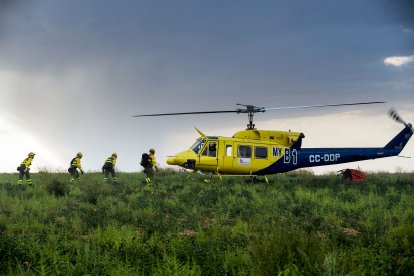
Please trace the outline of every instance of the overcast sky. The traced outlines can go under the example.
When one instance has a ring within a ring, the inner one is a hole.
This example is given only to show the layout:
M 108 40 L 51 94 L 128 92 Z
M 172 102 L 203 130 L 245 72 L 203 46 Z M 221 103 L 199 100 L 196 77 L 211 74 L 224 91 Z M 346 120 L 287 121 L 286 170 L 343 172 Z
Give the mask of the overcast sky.
M 83 165 L 86 170 L 100 170 L 103 162 L 115 150 L 118 154 L 118 168 L 123 171 L 138 171 L 141 153 L 154 146 L 162 167 L 166 167 L 166 157 L 188 148 L 198 136 L 192 127 L 197 127 L 210 135 L 231 136 L 246 125 L 248 116 L 235 114 L 146 118 L 132 118 L 136 114 L 234 109 L 238 103 L 269 107 L 367 101 L 388 101 L 382 105 L 295 111 L 274 111 L 255 115 L 256 126 L 261 129 L 302 131 L 306 136 L 302 147 L 375 147 L 384 145 L 403 128 L 385 115 L 390 107 L 396 107 L 407 121 L 414 122 L 414 1 L 396 0 L 234 1 L 166 1 L 104 1 L 100 0 L 24 1 L 0 0 L 0 152 L 3 157 L 0 163 L 0 171 L 12 172 L 31 150 L 37 154 L 33 164 L 34 171 L 43 168 L 65 170 L 77 151 L 84 152 Z M 318 168 L 316 173 L 349 167 L 371 170 L 414 170 L 414 159 L 394 158 Z M 401 155 L 414 156 L 414 142 L 410 141 Z

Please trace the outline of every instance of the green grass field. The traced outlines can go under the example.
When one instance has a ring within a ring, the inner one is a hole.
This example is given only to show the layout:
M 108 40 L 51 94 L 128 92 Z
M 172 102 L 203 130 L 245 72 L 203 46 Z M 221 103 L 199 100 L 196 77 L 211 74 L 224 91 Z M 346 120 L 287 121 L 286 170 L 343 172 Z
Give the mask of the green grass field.
M 229 177 L 222 180 L 214 178 L 211 183 L 205 183 L 202 176 L 166 171 L 157 175 L 158 187 L 149 187 L 142 184 L 145 177 L 142 173 L 119 173 L 119 184 L 105 183 L 101 174 L 85 174 L 80 183 L 68 184 L 69 174 L 47 173 L 33 174 L 33 186 L 17 186 L 17 174 L 0 174 L 0 274 L 57 275 L 76 275 L 80 274 L 101 275 L 268 275 L 355 275 L 412 274 L 414 270 L 414 173 L 379 173 L 367 175 L 368 181 L 364 183 L 354 183 L 340 179 L 334 175 L 315 176 L 305 171 L 271 176 L 267 188 L 265 183 L 252 183 L 240 177 Z

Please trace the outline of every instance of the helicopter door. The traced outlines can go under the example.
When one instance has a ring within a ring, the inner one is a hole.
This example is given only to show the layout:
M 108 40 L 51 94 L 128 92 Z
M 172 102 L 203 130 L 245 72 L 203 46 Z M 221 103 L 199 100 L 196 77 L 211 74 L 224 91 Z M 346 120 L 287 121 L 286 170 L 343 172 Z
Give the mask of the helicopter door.
M 233 161 L 234 157 L 233 152 L 233 143 L 231 142 L 222 142 L 221 146 L 223 146 L 224 152 L 220 153 L 220 157 L 224 157 L 221 160 L 223 161 L 219 163 L 219 167 L 220 166 L 222 171 L 227 172 L 233 167 Z
M 218 141 L 208 141 L 201 154 L 199 158 L 200 158 L 199 166 L 217 166 L 218 162 L 217 156 L 218 146 Z
M 237 155 L 235 159 L 234 157 L 233 168 L 237 170 L 238 173 L 251 173 L 252 171 L 252 145 L 235 144 L 236 149 L 234 151 Z

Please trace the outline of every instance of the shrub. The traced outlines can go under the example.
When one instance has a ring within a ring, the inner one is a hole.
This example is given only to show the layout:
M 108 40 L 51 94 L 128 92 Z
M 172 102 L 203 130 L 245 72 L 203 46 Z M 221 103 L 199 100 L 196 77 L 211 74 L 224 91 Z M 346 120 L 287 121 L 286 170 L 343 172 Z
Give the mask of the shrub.
M 27 256 L 20 246 L 20 243 L 18 237 L 11 237 L 2 233 L 0 236 L 0 272 L 5 272 L 10 271 L 11 268 L 17 265 L 22 263 L 27 260 Z
M 51 182 L 47 182 L 45 186 L 46 190 L 51 194 L 55 196 L 64 196 L 68 194 L 69 192 L 69 187 L 68 183 L 65 182 L 57 179 L 53 179 Z
M 368 174 L 368 182 L 362 185 L 343 181 L 334 175 L 316 176 L 307 171 L 269 176 L 269 185 L 245 183 L 243 178 L 214 178 L 209 184 L 203 183 L 203 177 L 197 174 L 191 175 L 165 170 L 158 177 L 156 186 L 142 186 L 141 181 L 146 177 L 141 173 L 119 173 L 117 185 L 104 182 L 101 174 L 89 173 L 81 177 L 81 183 L 68 184 L 68 174 L 42 172 L 33 174 L 34 183 L 32 187 L 15 185 L 16 174 L 0 174 L 0 260 L 0 274 L 107 275 L 167 275 L 270 275 L 319 275 L 410 274 L 414 269 L 414 180 L 413 173 L 383 174 Z

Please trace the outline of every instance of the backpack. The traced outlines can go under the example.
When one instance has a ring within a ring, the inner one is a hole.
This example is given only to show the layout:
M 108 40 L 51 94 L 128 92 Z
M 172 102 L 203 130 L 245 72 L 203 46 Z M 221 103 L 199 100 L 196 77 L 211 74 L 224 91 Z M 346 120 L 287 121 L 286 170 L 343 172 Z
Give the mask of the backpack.
M 143 152 L 141 160 L 140 165 L 145 168 L 150 167 L 152 165 L 151 162 L 149 155 L 150 154 L 144 153 Z

